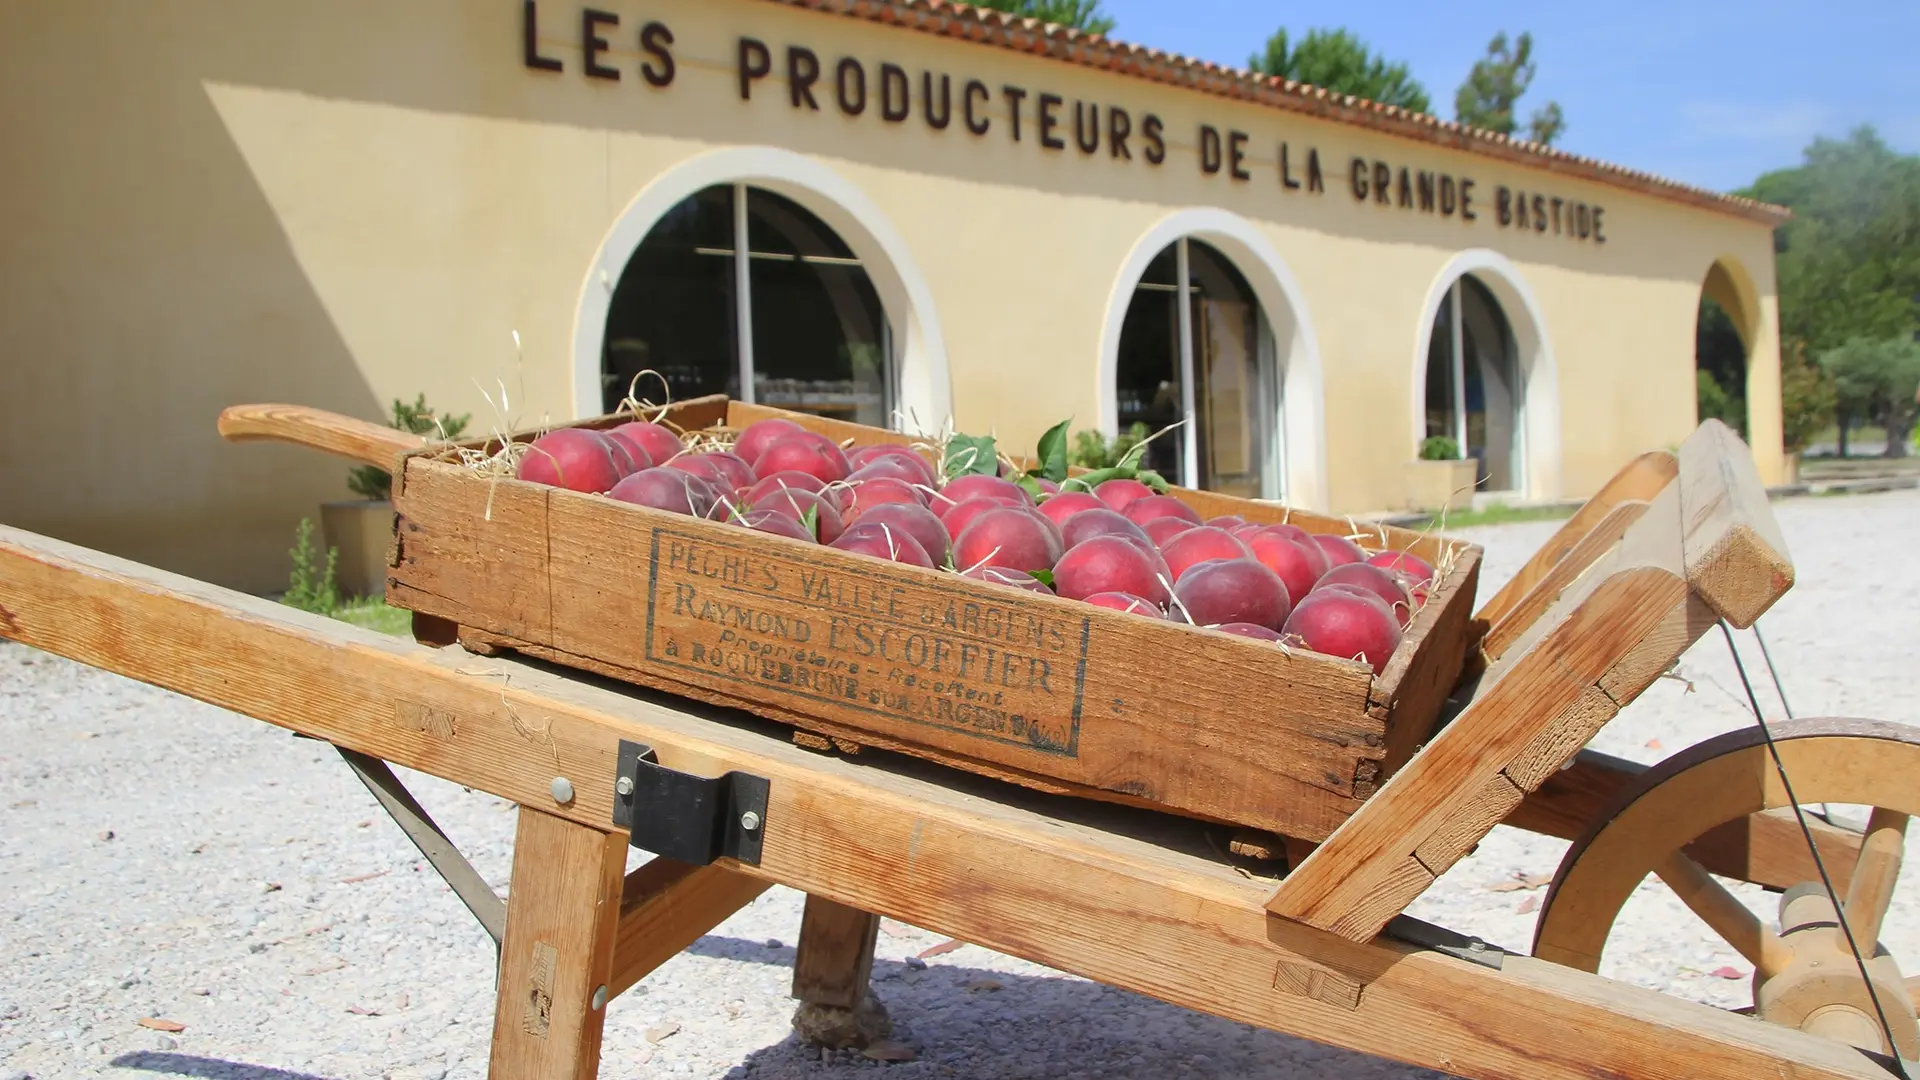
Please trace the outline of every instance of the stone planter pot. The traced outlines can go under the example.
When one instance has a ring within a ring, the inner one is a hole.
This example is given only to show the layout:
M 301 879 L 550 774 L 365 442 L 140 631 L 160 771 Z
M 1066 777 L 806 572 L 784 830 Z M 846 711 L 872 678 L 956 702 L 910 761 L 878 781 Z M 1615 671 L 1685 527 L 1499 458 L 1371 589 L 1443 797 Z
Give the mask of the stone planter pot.
M 1405 490 L 1404 509 L 1437 512 L 1457 512 L 1470 508 L 1475 489 L 1476 462 L 1471 459 L 1458 460 L 1418 460 L 1408 463 L 1405 469 Z
M 323 504 L 321 508 L 321 530 L 325 547 L 337 548 L 336 584 L 343 596 L 384 596 L 394 521 L 393 505 L 389 500 L 350 500 Z

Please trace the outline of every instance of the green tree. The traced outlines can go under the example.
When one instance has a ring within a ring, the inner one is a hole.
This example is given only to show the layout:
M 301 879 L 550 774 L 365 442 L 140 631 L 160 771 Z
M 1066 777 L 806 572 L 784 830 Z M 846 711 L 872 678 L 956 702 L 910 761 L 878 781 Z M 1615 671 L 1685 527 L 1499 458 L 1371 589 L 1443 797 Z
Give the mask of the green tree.
M 1818 365 L 1808 360 L 1804 341 L 1788 339 L 1781 348 L 1782 448 L 1789 453 L 1803 451 L 1815 436 L 1833 420 L 1835 411 L 1835 394 L 1832 381 Z
M 1102 35 L 1111 34 L 1116 22 L 1101 10 L 1100 0 L 970 0 L 973 6 L 995 10 L 1021 17 L 1035 18 L 1043 21 Z
M 1486 56 L 1475 63 L 1467 78 L 1457 90 L 1455 102 L 1456 121 L 1510 136 L 1519 130 L 1515 107 L 1535 77 L 1536 66 L 1531 55 L 1531 33 L 1523 32 L 1510 43 L 1505 32 L 1498 32 L 1489 44 Z M 1533 113 L 1529 120 L 1528 138 L 1549 146 L 1564 132 L 1565 116 L 1557 102 L 1549 102 Z
M 1820 365 L 1833 380 L 1837 410 L 1844 425 L 1853 418 L 1878 422 L 1886 431 L 1886 457 L 1905 457 L 1909 454 L 1908 440 L 1920 415 L 1920 345 L 1911 334 L 1877 339 L 1858 337 L 1820 355 Z
M 1346 29 L 1310 29 L 1297 45 L 1291 44 L 1286 28 L 1280 28 L 1268 39 L 1263 52 L 1251 56 L 1248 63 L 1252 71 L 1308 84 L 1421 113 L 1431 112 L 1429 93 L 1412 76 L 1405 63 L 1390 62 L 1370 51 L 1363 41 Z
M 1818 138 L 1805 150 L 1802 165 L 1765 174 L 1741 194 L 1790 208 L 1795 216 L 1775 231 L 1776 267 L 1782 338 L 1803 341 L 1815 356 L 1858 338 L 1883 340 L 1920 330 L 1920 261 L 1920 157 L 1895 153 L 1870 126 L 1861 126 L 1842 139 Z
M 1747 434 L 1745 401 L 1746 350 L 1731 319 L 1718 303 L 1703 296 L 1700 302 L 1696 334 L 1697 400 L 1699 418 L 1717 417 L 1735 429 L 1745 438 Z

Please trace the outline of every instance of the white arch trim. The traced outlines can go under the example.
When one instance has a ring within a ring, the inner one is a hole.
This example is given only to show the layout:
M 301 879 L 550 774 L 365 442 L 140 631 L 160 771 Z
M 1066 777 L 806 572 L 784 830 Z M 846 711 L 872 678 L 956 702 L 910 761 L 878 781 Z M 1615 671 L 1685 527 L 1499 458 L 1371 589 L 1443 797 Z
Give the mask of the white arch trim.
M 906 244 L 882 210 L 858 187 L 815 159 L 771 146 L 722 148 L 690 158 L 654 178 L 627 205 L 604 238 L 582 285 L 573 332 L 573 406 L 577 418 L 602 412 L 601 372 L 605 331 L 612 295 L 632 254 L 669 209 L 700 190 L 718 184 L 746 183 L 776 192 L 804 206 L 834 230 L 859 259 L 875 289 L 892 329 L 898 360 L 896 408 L 935 430 L 951 415 L 951 387 L 947 358 L 931 291 L 911 257 Z
M 1168 214 L 1139 238 L 1121 266 L 1108 302 L 1100 342 L 1099 367 L 1099 423 L 1109 436 L 1118 433 L 1117 368 L 1122 327 L 1136 288 L 1151 260 L 1182 236 L 1204 241 L 1227 257 L 1250 285 L 1272 332 L 1280 391 L 1279 431 L 1283 440 L 1284 498 L 1289 504 L 1306 509 L 1323 509 L 1329 506 L 1325 449 L 1323 380 L 1319 349 L 1298 283 L 1273 246 L 1251 222 L 1226 210 L 1195 207 Z
M 1558 499 L 1561 489 L 1561 427 L 1557 367 L 1544 314 L 1529 284 L 1510 260 L 1496 251 L 1482 248 L 1459 252 L 1441 268 L 1429 288 L 1415 332 L 1410 403 L 1409 460 L 1415 459 L 1426 432 L 1425 397 L 1427 355 L 1433 323 L 1455 280 L 1471 273 L 1495 295 L 1514 335 L 1523 384 L 1524 496 L 1532 501 Z

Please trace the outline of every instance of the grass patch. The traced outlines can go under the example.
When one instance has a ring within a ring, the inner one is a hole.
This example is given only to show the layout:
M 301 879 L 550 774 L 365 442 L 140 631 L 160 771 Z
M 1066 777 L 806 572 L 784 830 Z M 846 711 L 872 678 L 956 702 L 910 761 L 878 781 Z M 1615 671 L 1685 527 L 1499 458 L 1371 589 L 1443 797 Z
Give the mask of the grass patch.
M 1513 506 L 1502 503 L 1496 503 L 1483 508 L 1446 514 L 1444 521 L 1438 516 L 1429 517 L 1406 527 L 1419 531 L 1446 532 L 1461 528 L 1547 520 L 1558 520 L 1570 517 L 1578 507 L 1574 505 Z
M 330 612 L 331 617 L 368 629 L 395 636 L 410 636 L 412 632 L 411 611 L 393 607 L 377 596 L 347 601 Z

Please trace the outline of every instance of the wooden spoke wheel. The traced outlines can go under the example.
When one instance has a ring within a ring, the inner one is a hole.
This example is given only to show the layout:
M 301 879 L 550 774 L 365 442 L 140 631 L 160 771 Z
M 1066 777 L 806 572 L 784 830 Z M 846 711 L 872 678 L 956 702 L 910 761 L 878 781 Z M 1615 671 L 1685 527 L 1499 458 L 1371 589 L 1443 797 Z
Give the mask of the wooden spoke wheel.
M 1747 728 L 1702 742 L 1644 772 L 1567 852 L 1543 905 L 1532 952 L 1540 958 L 1596 973 L 1607 938 L 1624 904 L 1649 872 L 1658 875 L 1696 915 L 1754 965 L 1755 1016 L 1883 1053 L 1891 1051 L 1832 904 L 1818 879 L 1786 888 L 1780 900 L 1780 932 L 1774 932 L 1682 850 L 1713 828 L 1790 805 L 1760 730 Z M 1853 871 L 1827 866 L 1843 912 L 1867 962 L 1869 979 L 1902 1058 L 1920 1058 L 1920 1030 L 1914 1015 L 1920 980 L 1904 978 L 1894 957 L 1877 940 L 1900 871 L 1908 816 L 1920 814 L 1920 729 L 1884 721 L 1812 717 L 1771 726 L 1789 780 L 1801 804 L 1863 804 L 1874 808 Z

